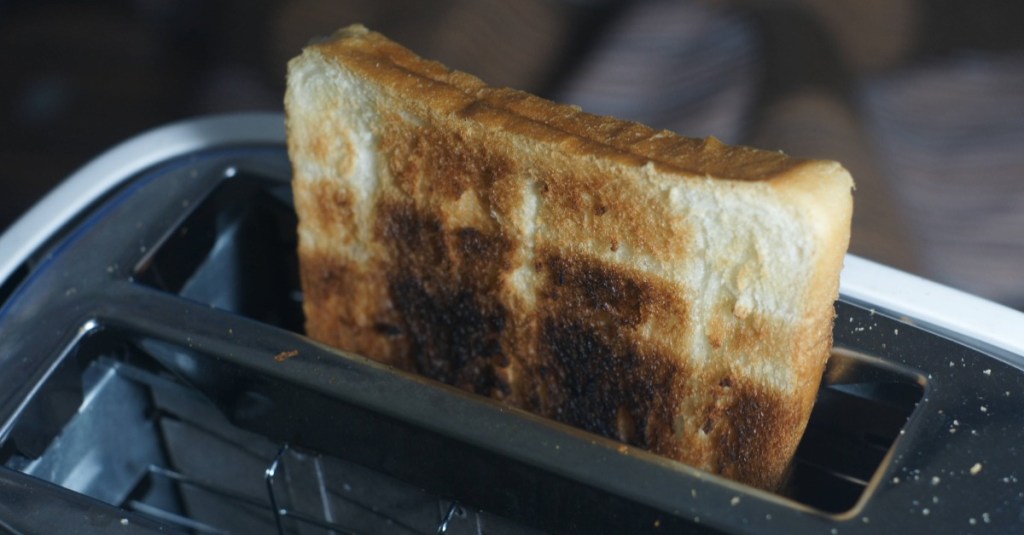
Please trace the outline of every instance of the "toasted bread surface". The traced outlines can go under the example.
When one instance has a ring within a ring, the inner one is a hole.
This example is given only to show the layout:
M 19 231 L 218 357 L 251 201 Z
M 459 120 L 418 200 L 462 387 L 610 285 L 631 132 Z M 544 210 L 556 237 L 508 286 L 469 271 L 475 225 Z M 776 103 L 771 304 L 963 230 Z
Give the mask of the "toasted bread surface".
M 478 79 L 425 60 L 376 33 L 354 25 L 309 48 L 290 63 L 286 104 L 300 242 L 299 251 L 308 335 L 320 341 L 659 453 L 711 472 L 767 489 L 780 485 L 806 424 L 829 351 L 839 273 L 849 237 L 852 181 L 841 165 L 683 137 L 632 123 L 590 114 L 514 90 L 491 88 Z

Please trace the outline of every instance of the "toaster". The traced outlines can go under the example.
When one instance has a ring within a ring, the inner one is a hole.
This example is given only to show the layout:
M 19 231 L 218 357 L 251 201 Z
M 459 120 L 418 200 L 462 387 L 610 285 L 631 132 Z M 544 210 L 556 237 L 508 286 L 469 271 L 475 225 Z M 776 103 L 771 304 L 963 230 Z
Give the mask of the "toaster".
M 834 347 L 787 486 L 776 493 L 754 488 L 317 343 L 305 337 L 284 119 L 279 113 L 250 113 L 199 118 L 169 125 L 126 140 L 78 170 L 0 236 L 0 532 L 21 533 L 579 533 L 1004 533 L 1024 531 L 1024 314 L 850 254 L 846 256 L 836 308 Z

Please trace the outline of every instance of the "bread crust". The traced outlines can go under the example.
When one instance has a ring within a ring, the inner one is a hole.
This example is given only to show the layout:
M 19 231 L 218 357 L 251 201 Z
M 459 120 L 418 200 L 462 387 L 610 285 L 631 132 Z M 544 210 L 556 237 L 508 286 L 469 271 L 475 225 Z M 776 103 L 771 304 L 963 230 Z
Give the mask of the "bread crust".
M 490 88 L 478 79 L 423 59 L 378 34 L 354 25 L 307 49 L 290 63 L 286 106 L 300 241 L 299 250 L 308 335 L 320 341 L 659 453 L 714 473 L 767 489 L 781 484 L 807 421 L 829 351 L 839 273 L 849 238 L 852 179 L 838 164 L 683 137 L 633 123 L 593 115 L 514 90 Z

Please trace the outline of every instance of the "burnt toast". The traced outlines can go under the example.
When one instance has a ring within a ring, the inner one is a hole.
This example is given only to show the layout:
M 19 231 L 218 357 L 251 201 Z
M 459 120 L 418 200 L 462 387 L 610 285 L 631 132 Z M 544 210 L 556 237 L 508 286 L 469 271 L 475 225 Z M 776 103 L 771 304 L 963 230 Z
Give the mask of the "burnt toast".
M 853 181 L 840 164 L 684 137 L 625 121 L 592 115 L 515 90 L 489 87 L 481 80 L 420 57 L 383 36 L 356 25 L 308 47 L 290 63 L 285 101 L 289 152 L 292 164 L 307 335 L 324 343 L 622 441 L 738 481 L 772 490 L 781 484 L 807 422 L 829 352 L 840 270 L 849 239 Z

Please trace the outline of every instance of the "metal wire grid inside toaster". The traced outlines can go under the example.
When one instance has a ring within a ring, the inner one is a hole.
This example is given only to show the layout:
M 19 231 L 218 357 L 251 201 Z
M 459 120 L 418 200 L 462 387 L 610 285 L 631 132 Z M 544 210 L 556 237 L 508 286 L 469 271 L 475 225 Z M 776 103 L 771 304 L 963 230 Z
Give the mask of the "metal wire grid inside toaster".
M 85 349 L 102 353 L 84 369 L 85 394 L 77 413 L 40 457 L 31 460 L 16 454 L 5 460 L 7 466 L 194 533 L 394 533 L 398 534 L 531 533 L 529 529 L 496 516 L 474 510 L 353 463 L 280 444 L 234 426 L 205 397 L 168 376 L 136 365 L 148 357 L 102 334 Z

